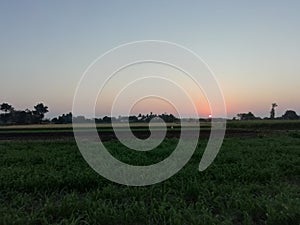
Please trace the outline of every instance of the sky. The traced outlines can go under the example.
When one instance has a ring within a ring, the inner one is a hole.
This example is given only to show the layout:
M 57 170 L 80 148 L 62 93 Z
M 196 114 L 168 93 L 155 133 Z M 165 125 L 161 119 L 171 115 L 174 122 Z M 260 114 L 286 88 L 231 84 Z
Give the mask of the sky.
M 46 117 L 52 117 L 71 111 L 74 94 L 79 81 L 87 67 L 97 58 L 108 50 L 128 42 L 143 40 L 161 40 L 173 42 L 191 49 L 207 63 L 214 73 L 223 92 L 229 118 L 241 112 L 253 112 L 256 116 L 268 117 L 272 102 L 278 103 L 277 116 L 282 115 L 287 109 L 296 110 L 300 115 L 300 106 L 299 102 L 300 88 L 300 1 L 198 1 L 130 1 L 58 1 L 33 1 L 0 0 L 0 78 L 0 102 L 8 102 L 18 109 L 32 109 L 37 103 L 42 102 L 50 108 Z M 147 99 L 134 107 L 133 112 L 152 110 L 156 113 L 172 111 L 172 106 Z M 208 116 L 207 100 L 202 99 L 203 95 L 196 91 L 192 96 L 198 107 L 199 115 Z M 105 104 L 101 105 L 99 100 L 98 114 L 103 115 L 109 112 Z M 111 82 L 112 90 L 120 85 Z M 118 78 L 123 82 L 129 78 L 122 77 Z M 156 87 L 157 81 L 153 80 L 151 84 Z M 185 115 L 189 116 L 188 108 Z M 119 114 L 123 113 L 121 108 Z

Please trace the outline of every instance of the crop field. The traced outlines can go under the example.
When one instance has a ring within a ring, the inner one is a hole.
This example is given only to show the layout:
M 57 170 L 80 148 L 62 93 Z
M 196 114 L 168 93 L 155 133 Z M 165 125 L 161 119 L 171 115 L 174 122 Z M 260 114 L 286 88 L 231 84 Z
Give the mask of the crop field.
M 299 122 L 239 122 L 228 123 L 229 129 L 220 152 L 212 165 L 202 172 L 198 172 L 198 166 L 207 142 L 207 136 L 200 136 L 198 145 L 193 156 L 183 169 L 168 180 L 151 186 L 139 187 L 132 187 L 116 184 L 98 175 L 84 160 L 71 133 L 71 128 L 68 124 L 60 127 L 51 126 L 19 127 L 0 127 L 0 224 L 55 224 L 144 225 L 158 225 L 162 224 L 179 225 L 249 224 L 299 225 L 300 219 L 300 133 Z M 115 139 L 107 139 L 105 145 L 113 156 L 124 162 L 134 165 L 149 165 L 163 160 L 175 149 L 178 139 L 173 134 L 154 149 L 148 152 L 136 152 L 128 149 Z M 38 136 L 42 130 L 46 136 Z M 71 134 L 63 136 L 66 132 Z M 62 129 L 58 132 L 53 130 Z M 51 132 L 56 134 L 51 136 Z

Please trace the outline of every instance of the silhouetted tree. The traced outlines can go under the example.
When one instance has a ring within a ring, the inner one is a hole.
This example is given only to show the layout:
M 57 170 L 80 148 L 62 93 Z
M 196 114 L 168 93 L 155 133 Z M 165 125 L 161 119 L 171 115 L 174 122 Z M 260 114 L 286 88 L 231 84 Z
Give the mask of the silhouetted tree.
M 168 114 L 170 115 L 166 114 L 159 115 L 159 117 L 164 121 L 168 123 L 177 122 L 180 120 L 173 115 L 174 114 Z
M 50 121 L 53 123 L 60 124 L 67 124 L 72 123 L 72 114 L 71 112 L 67 114 L 64 114 L 60 116 L 58 118 L 54 118 Z
M 138 117 L 136 116 L 129 116 L 129 118 L 128 118 L 130 123 L 134 123 L 138 122 Z
M 10 112 L 12 112 L 14 109 L 11 104 L 10 106 L 8 103 L 2 103 L 0 106 L 0 110 L 4 111 L 5 113 Z
M 4 115 L 0 117 L 1 121 L 5 124 L 7 124 L 7 123 L 11 116 L 11 114 L 14 110 L 14 109 L 11 104 L 10 106 L 8 103 L 2 103 L 0 106 L 0 110 L 4 111 Z M 8 112 L 10 113 L 7 113 Z
M 282 117 L 283 119 L 290 120 L 295 120 L 300 119 L 300 118 L 295 111 L 289 110 L 288 109 Z
M 240 113 L 236 115 L 241 119 L 239 120 L 254 120 L 259 118 L 255 117 L 253 113 L 251 112 L 247 112 L 249 113 Z
M 65 115 L 64 120 L 65 123 L 72 123 L 72 117 L 73 117 L 71 112 L 69 112 L 69 113 Z
M 31 111 L 13 111 L 12 116 L 12 123 L 15 124 L 29 124 L 33 122 L 32 113 Z
M 272 103 L 272 107 L 270 113 L 270 119 L 274 119 L 275 117 L 275 109 L 278 105 L 276 103 Z
M 112 119 L 111 117 L 105 116 L 102 118 L 102 121 L 105 123 L 111 123 Z
M 43 103 L 40 103 L 35 106 L 34 107 L 35 111 L 33 111 L 33 113 L 38 119 L 40 123 L 44 117 L 45 113 L 49 112 L 48 111 L 48 107 L 46 105 L 45 107 Z

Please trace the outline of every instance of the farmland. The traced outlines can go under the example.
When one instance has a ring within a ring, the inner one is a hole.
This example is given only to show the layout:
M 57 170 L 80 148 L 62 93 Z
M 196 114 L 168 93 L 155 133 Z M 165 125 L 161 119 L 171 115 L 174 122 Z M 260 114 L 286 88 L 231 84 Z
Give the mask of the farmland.
M 19 127 L 0 127 L 0 224 L 128 224 L 132 225 L 145 224 L 251 224 L 299 224 L 300 218 L 300 133 L 299 122 L 275 121 L 254 121 L 248 122 L 236 121 L 228 124 L 228 129 L 224 143 L 214 163 L 204 172 L 198 172 L 198 165 L 207 142 L 209 124 L 204 124 L 204 135 L 200 136 L 198 146 L 192 158 L 182 170 L 169 179 L 161 183 L 144 187 L 130 187 L 114 183 L 102 177 L 90 168 L 81 155 L 72 136 L 72 131 L 69 125 L 43 125 Z M 161 161 L 173 151 L 178 141 L 176 130 L 181 128 L 171 125 L 175 131 L 169 129 L 169 137 L 154 150 L 147 152 L 136 152 L 128 149 L 113 138 L 106 140 L 105 145 L 114 157 L 134 165 L 147 165 Z M 136 134 L 147 132 L 147 128 L 136 126 Z M 98 127 L 99 131 L 113 132 L 110 127 Z

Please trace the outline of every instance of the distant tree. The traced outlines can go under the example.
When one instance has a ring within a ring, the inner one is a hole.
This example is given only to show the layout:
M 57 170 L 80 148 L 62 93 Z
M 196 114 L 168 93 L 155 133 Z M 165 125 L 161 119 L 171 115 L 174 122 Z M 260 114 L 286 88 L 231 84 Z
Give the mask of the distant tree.
M 111 117 L 105 116 L 102 118 L 102 121 L 105 123 L 111 123 L 112 119 Z
M 44 117 L 44 116 L 48 111 L 49 113 L 48 108 L 46 105 L 45 107 L 43 103 L 40 103 L 35 106 L 34 107 L 35 111 L 34 109 L 33 113 L 38 119 L 40 123 Z
M 74 123 L 87 123 L 92 121 L 88 119 L 83 116 L 75 116 L 77 117 L 73 117 L 72 120 Z
M 138 122 L 138 118 L 135 116 L 129 116 L 129 118 L 128 118 L 130 123 L 134 123 Z
M 65 123 L 72 123 L 72 119 L 73 117 L 71 112 L 69 112 L 69 113 L 65 115 L 64 120 Z
M 8 103 L 2 103 L 0 106 L 0 110 L 4 111 L 4 116 L 2 116 L 0 117 L 2 122 L 5 124 L 8 122 L 9 118 L 10 116 L 11 118 L 11 114 L 14 110 L 14 109 L 11 104 L 10 106 Z
M 168 123 L 177 122 L 180 120 L 173 115 L 174 114 L 169 114 L 169 115 L 165 113 L 161 115 L 158 116 L 163 120 L 163 121 Z
M 10 106 L 8 103 L 2 103 L 0 106 L 0 110 L 4 111 L 5 113 L 10 112 L 12 112 L 14 109 L 11 104 Z
M 275 119 L 275 109 L 278 105 L 276 103 L 272 103 L 272 107 L 270 113 L 270 119 Z
M 141 115 L 141 116 L 139 120 L 141 122 L 146 122 L 146 118 L 147 119 L 145 115 Z
M 53 123 L 58 124 L 59 122 L 58 123 L 58 118 L 54 117 L 56 118 L 51 119 L 51 123 Z
M 288 120 L 295 120 L 300 119 L 300 118 L 295 111 L 289 110 L 288 109 L 282 117 L 283 119 Z
M 14 111 L 12 114 L 12 123 L 15 124 L 28 124 L 32 122 L 32 116 L 31 112 L 29 115 L 26 111 Z
M 103 123 L 102 119 L 100 118 L 95 118 L 95 123 Z
M 67 114 L 63 114 L 57 118 L 53 118 L 51 121 L 52 123 L 59 124 L 67 124 L 72 123 L 72 119 L 73 117 L 71 112 Z
M 239 120 L 254 120 L 259 118 L 255 117 L 253 113 L 251 112 L 247 112 L 249 113 L 240 113 L 236 115 L 241 119 Z

